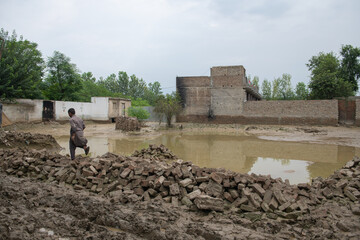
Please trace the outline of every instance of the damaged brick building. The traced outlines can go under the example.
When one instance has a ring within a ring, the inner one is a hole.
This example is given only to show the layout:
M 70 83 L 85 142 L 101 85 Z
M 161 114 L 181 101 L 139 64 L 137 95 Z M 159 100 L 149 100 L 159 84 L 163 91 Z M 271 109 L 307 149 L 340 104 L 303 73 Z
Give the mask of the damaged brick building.
M 243 102 L 260 100 L 261 96 L 258 91 L 257 87 L 251 85 L 247 79 L 246 74 L 246 69 L 242 66 L 221 66 L 217 67 L 211 67 L 211 76 L 187 77 L 177 77 L 176 82 L 177 89 L 181 97 L 184 109 L 184 113 L 177 117 L 179 121 L 203 121 L 219 119 L 219 118 L 223 119 L 229 116 L 238 116 L 242 114 L 243 110 Z
M 360 126 L 360 98 L 343 100 L 331 99 L 333 100 L 294 100 L 268 101 L 262 100 L 257 87 L 252 86 L 247 79 L 245 68 L 240 65 L 236 66 L 222 66 L 212 67 L 210 76 L 202 76 L 180 77 L 176 77 L 176 86 L 182 100 L 183 110 L 177 117 L 177 122 L 218 123 L 259 124 L 280 124 L 335 125 L 343 121 L 342 117 L 345 113 L 345 121 Z

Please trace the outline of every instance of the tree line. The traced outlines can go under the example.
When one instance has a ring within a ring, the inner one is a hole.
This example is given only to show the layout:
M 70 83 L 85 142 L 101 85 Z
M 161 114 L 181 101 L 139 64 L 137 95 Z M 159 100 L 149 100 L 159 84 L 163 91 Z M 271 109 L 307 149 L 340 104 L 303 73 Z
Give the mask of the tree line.
M 135 105 L 147 106 L 154 105 L 157 99 L 163 95 L 160 83 L 156 81 L 152 83 L 147 84 L 143 79 L 138 77 L 134 74 L 130 76 L 125 71 L 120 71 L 116 74 L 111 74 L 105 78 L 101 77 L 97 79 L 93 76 L 92 72 L 85 72 L 81 73 L 76 64 L 72 63 L 70 58 L 58 51 L 54 51 L 53 55 L 48 57 L 45 61 L 36 43 L 25 40 L 22 36 L 18 37 L 15 31 L 11 35 L 2 28 L 0 32 L 0 37 L 5 40 L 5 45 L 0 63 L 0 98 L 10 100 L 16 98 L 45 99 L 68 101 L 80 101 L 89 102 L 92 97 L 120 97 L 132 99 L 132 104 Z
M 360 77 L 360 64 L 359 60 L 360 54 L 360 49 L 349 45 L 343 45 L 338 56 L 334 52 L 326 53 L 320 52 L 317 56 L 313 56 L 306 65 L 311 74 L 311 78 L 308 86 L 303 82 L 299 82 L 293 90 L 291 83 L 291 75 L 286 73 L 279 78 L 275 78 L 272 82 L 265 79 L 260 87 L 259 79 L 256 75 L 252 80 L 250 75 L 248 78 L 261 92 L 263 98 L 267 100 L 296 100 L 319 99 L 332 99 L 338 97 L 345 97 L 354 96 L 358 90 L 358 81 Z

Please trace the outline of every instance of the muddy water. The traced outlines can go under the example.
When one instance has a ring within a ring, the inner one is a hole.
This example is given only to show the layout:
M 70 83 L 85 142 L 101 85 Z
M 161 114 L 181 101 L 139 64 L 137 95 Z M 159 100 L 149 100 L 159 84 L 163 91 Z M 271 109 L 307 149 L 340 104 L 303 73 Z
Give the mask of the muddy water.
M 149 144 L 163 144 L 180 158 L 186 161 L 190 161 L 199 166 L 206 167 L 223 168 L 242 173 L 253 173 L 266 175 L 270 174 L 274 178 L 280 177 L 284 179 L 289 179 L 290 183 L 294 184 L 304 182 L 308 182 L 313 178 L 320 176 L 327 177 L 342 166 L 356 155 L 360 155 L 360 148 L 331 145 L 315 144 L 291 142 L 283 142 L 262 140 L 255 137 L 243 136 L 236 135 L 167 133 L 150 139 L 145 139 L 140 137 L 110 138 L 103 136 L 92 136 L 88 137 L 89 143 L 91 147 L 91 156 L 95 157 L 108 152 L 125 155 L 130 155 L 136 150 L 147 148 Z M 63 136 L 56 139 L 64 149 L 61 153 L 69 153 L 68 142 L 68 136 Z M 76 154 L 83 154 L 83 150 L 78 148 Z

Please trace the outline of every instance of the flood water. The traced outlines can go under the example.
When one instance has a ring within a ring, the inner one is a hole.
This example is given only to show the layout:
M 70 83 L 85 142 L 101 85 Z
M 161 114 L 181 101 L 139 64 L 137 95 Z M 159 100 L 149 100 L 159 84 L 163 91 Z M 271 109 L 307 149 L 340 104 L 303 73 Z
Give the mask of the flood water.
M 310 182 L 312 178 L 320 176 L 327 177 L 340 168 L 348 161 L 360 153 L 360 148 L 333 145 L 315 144 L 291 142 L 285 142 L 262 140 L 255 137 L 232 135 L 210 134 L 170 133 L 166 133 L 150 139 L 145 139 L 142 137 L 110 138 L 102 136 L 89 136 L 87 138 L 91 147 L 90 153 L 92 157 L 99 156 L 107 152 L 124 155 L 130 155 L 136 150 L 146 148 L 151 144 L 163 144 L 181 159 L 192 162 L 196 165 L 203 167 L 219 168 L 223 168 L 242 173 L 252 173 L 266 175 L 270 175 L 274 178 L 280 177 L 284 179 L 289 179 L 291 184 Z M 62 154 L 69 153 L 68 141 L 70 137 L 64 136 L 56 139 L 63 148 Z M 77 148 L 76 154 L 84 154 L 82 149 Z

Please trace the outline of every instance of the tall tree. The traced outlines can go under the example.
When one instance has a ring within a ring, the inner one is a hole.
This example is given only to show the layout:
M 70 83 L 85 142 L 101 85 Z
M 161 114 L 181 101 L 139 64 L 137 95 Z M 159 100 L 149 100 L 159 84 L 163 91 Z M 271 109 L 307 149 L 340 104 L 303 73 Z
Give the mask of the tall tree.
M 156 102 L 158 98 L 162 95 L 161 86 L 159 82 L 155 81 L 154 83 L 149 83 L 147 88 L 146 89 L 144 97 L 152 106 L 155 105 Z
M 0 30 L 0 36 L 5 40 L 5 44 L 0 62 L 0 98 L 6 99 L 19 98 L 42 98 L 40 87 L 44 68 L 45 67 L 41 52 L 37 48 L 37 44 L 24 39 L 21 35 L 18 41 L 15 30 L 11 36 L 3 29 Z
M 345 97 L 349 96 L 354 95 L 354 85 L 351 83 L 341 78 L 340 63 L 338 59 L 333 52 L 329 53 L 324 53 L 320 52 L 318 56 L 313 56 L 309 61 L 307 65 L 308 68 L 311 73 L 311 78 L 310 82 L 309 87 L 311 91 L 309 96 L 313 99 L 331 99 L 335 97 Z
M 360 53 L 360 48 L 354 47 L 350 45 L 343 45 L 341 50 L 340 53 L 342 57 L 341 62 L 340 71 L 340 75 L 343 80 L 352 84 L 354 93 L 355 92 L 357 92 L 359 88 L 358 87 L 358 80 L 360 77 L 360 65 L 359 61 Z
M 258 76 L 254 76 L 253 80 L 252 81 L 253 86 L 255 86 L 258 90 L 259 88 L 259 77 Z
M 126 72 L 120 71 L 119 70 L 118 77 L 119 89 L 120 93 L 121 93 L 125 96 L 129 95 L 129 77 Z
M 299 82 L 296 86 L 295 91 L 296 95 L 296 99 L 301 100 L 305 100 L 307 99 L 309 95 L 309 91 L 306 86 L 304 82 Z
M 279 78 L 277 78 L 273 80 L 272 85 L 272 96 L 271 98 L 275 100 L 275 99 L 279 99 L 281 98 L 280 85 L 281 79 Z
M 293 99 L 295 96 L 291 86 L 291 76 L 292 75 L 284 73 L 281 78 L 278 79 L 279 83 L 278 93 L 278 99 L 287 100 Z
M 129 89 L 129 95 L 134 98 L 143 98 L 146 90 L 146 84 L 144 80 L 142 79 L 140 79 L 133 74 L 133 75 L 130 76 Z
M 97 82 L 96 83 L 96 79 L 91 72 L 86 72 L 81 75 L 82 82 L 81 80 L 82 86 L 81 90 L 79 93 L 79 101 L 87 102 L 91 102 L 91 97 L 109 97 L 114 95 L 109 91 L 102 85 Z
M 44 88 L 43 93 L 48 99 L 70 101 L 75 101 L 79 99 L 79 92 L 81 88 L 81 78 L 79 74 L 75 64 L 72 64 L 70 58 L 66 56 L 62 53 L 54 50 L 53 56 L 48 58 L 47 65 L 47 69 L 48 73 L 45 79 L 44 84 Z
M 272 92 L 271 88 L 272 90 L 271 82 L 266 79 L 263 81 L 262 88 L 262 94 L 263 98 L 267 99 L 265 100 L 270 100 L 272 96 Z

